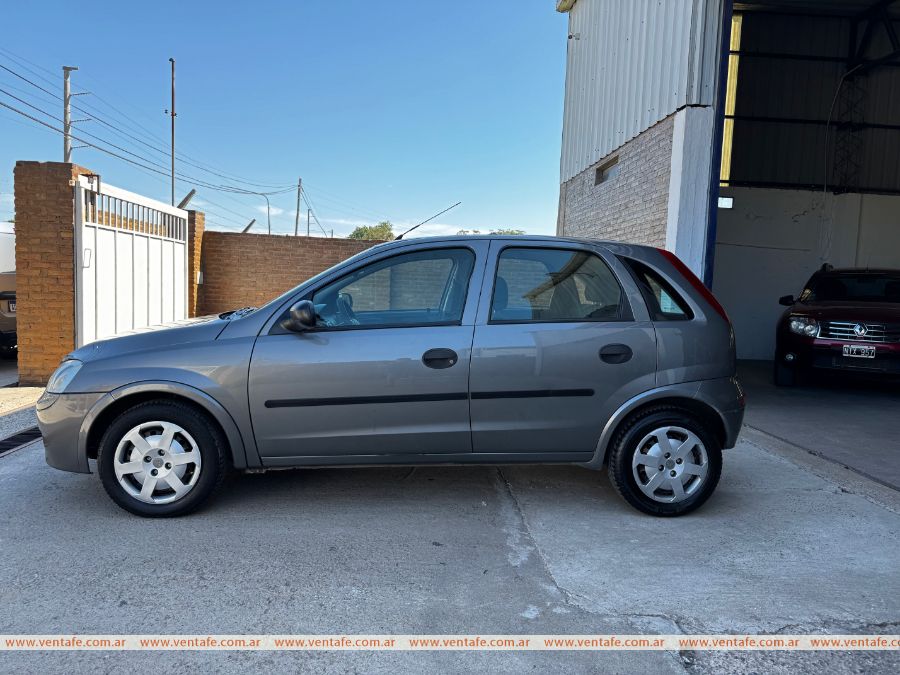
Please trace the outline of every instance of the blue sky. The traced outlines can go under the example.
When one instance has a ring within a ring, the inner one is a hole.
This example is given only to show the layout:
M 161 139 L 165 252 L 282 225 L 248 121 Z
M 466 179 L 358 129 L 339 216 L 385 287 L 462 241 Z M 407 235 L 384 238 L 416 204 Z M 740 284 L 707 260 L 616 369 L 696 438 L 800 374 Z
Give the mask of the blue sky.
M 460 200 L 463 204 L 436 221 L 426 234 L 509 226 L 549 235 L 555 230 L 566 41 L 566 17 L 554 11 L 553 0 L 453 1 L 314 0 L 257 2 L 92 2 L 79 7 L 69 2 L 9 3 L 5 8 L 0 63 L 53 92 L 61 92 L 61 65 L 76 65 L 73 90 L 93 92 L 74 101 L 144 144 L 94 121 L 75 125 L 165 167 L 168 163 L 169 56 L 177 58 L 177 151 L 216 171 L 258 183 L 287 184 L 302 176 L 321 225 L 341 236 L 358 225 L 389 218 L 400 230 Z M 12 169 L 17 159 L 62 161 L 62 138 L 0 107 L 0 221 L 11 216 Z M 108 183 L 168 201 L 168 178 L 143 171 L 92 149 L 77 149 L 72 159 L 102 175 Z M 201 189 L 193 205 L 208 211 L 208 223 L 217 229 L 238 229 L 253 216 L 265 227 L 264 200 Z M 61 102 L 0 68 L 0 88 L 61 118 Z M 296 194 L 272 196 L 274 232 L 292 232 Z M 178 170 L 214 184 L 247 185 L 182 164 Z M 56 125 L 60 124 L 0 92 L 0 100 Z M 177 193 L 185 194 L 192 183 L 179 179 Z

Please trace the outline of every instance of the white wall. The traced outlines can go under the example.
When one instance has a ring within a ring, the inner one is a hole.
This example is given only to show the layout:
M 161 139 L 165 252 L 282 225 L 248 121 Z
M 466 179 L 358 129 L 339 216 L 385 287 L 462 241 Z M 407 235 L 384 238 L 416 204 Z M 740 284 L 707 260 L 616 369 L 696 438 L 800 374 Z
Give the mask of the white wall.
M 836 266 L 900 267 L 900 196 L 847 194 L 826 196 L 821 192 L 748 188 L 723 188 L 720 196 L 733 198 L 733 209 L 719 209 L 713 290 L 726 309 L 735 327 L 739 358 L 771 359 L 774 349 L 774 329 L 783 308 L 776 302 L 781 295 L 797 295 L 810 275 L 826 261 Z
M 7 222 L 2 222 L 0 225 L 0 273 L 4 272 L 15 271 L 15 243 L 14 224 Z
M 666 248 L 675 253 L 699 278 L 703 278 L 706 259 L 709 220 L 710 188 L 710 174 L 713 154 L 714 128 L 714 109 L 708 106 L 683 108 L 676 113 L 674 121 L 667 209 Z

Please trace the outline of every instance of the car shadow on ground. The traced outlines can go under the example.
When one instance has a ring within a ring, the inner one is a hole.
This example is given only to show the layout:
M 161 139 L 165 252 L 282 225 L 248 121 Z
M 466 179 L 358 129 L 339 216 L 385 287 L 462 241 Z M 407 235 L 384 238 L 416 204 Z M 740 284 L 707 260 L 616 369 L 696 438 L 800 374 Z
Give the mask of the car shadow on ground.
M 493 465 L 489 466 L 441 466 L 298 469 L 270 471 L 260 474 L 234 474 L 229 476 L 215 500 L 206 510 L 211 512 L 264 505 L 268 508 L 290 505 L 299 506 L 304 502 L 313 503 L 317 509 L 339 508 L 353 502 L 417 501 L 423 508 L 431 504 L 465 500 L 487 488 L 494 490 L 504 488 L 509 476 L 515 474 L 517 480 L 565 489 L 553 498 L 578 500 L 586 493 L 591 493 L 595 499 L 612 502 L 620 501 L 604 471 L 595 471 L 574 466 Z M 629 508 L 622 502 L 622 508 Z

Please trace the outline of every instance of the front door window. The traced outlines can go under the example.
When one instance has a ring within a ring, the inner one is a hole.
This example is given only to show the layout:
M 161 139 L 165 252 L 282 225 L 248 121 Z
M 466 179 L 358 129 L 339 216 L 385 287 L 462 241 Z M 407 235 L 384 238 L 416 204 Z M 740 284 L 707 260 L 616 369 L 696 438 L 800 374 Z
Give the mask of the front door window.
M 373 328 L 459 324 L 462 317 L 469 280 L 474 264 L 475 255 L 467 248 L 446 248 L 404 254 L 376 262 L 337 280 L 317 291 L 312 297 L 321 327 L 329 328 Z

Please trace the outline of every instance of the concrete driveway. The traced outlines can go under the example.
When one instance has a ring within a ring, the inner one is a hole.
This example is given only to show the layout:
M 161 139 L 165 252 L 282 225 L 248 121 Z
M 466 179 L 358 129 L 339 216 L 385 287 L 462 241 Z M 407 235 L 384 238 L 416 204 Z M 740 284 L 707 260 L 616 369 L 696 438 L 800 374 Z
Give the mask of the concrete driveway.
M 854 377 L 844 373 L 823 371 L 812 375 L 796 387 L 776 387 L 772 382 L 772 363 L 768 360 L 739 362 L 738 375 L 747 392 L 748 402 L 745 424 L 768 433 L 853 470 L 887 486 L 900 490 L 900 438 L 897 431 L 898 412 L 900 408 L 900 388 L 895 380 Z
M 803 468 L 745 440 L 727 455 L 723 481 L 711 501 L 695 515 L 679 519 L 653 519 L 631 510 L 613 492 L 604 474 L 568 467 L 369 469 L 294 471 L 236 477 L 209 508 L 188 518 L 146 521 L 119 510 L 106 497 L 95 476 L 64 474 L 44 465 L 40 441 L 0 458 L 0 633 L 433 633 L 580 633 L 785 632 L 900 633 L 900 500 L 828 474 L 832 466 Z M 111 653 L 19 653 L 0 653 L 0 672 L 113 672 L 125 667 L 188 673 L 198 668 L 238 673 L 250 668 L 336 672 L 464 671 L 474 669 L 496 672 L 550 671 L 765 672 L 806 668 L 832 672 L 897 672 L 898 653 L 627 652 L 611 653 L 334 653 Z

